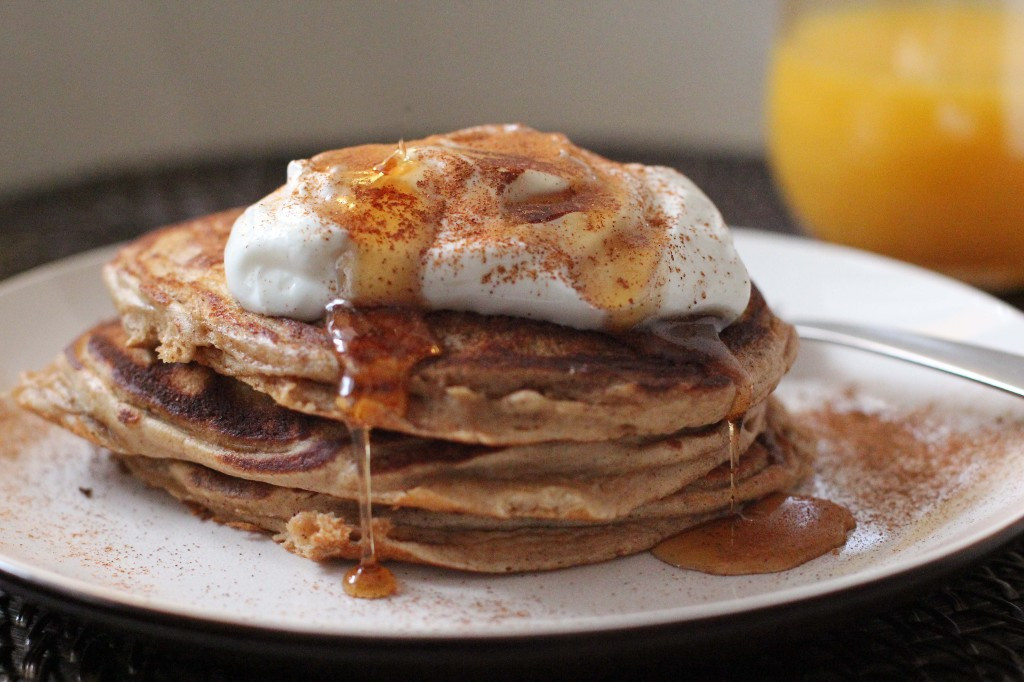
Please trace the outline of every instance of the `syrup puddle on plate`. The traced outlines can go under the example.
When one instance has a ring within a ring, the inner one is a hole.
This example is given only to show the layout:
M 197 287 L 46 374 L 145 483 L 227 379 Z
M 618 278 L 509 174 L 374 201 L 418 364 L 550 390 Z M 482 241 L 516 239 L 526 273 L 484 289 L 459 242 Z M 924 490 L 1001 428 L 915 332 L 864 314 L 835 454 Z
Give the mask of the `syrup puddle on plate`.
M 736 514 L 706 522 L 661 542 L 652 549 L 652 554 L 660 560 L 678 567 L 718 575 L 743 575 L 779 572 L 796 567 L 843 545 L 849 532 L 856 526 L 853 515 L 845 508 L 825 499 L 773 493 L 744 507 Z

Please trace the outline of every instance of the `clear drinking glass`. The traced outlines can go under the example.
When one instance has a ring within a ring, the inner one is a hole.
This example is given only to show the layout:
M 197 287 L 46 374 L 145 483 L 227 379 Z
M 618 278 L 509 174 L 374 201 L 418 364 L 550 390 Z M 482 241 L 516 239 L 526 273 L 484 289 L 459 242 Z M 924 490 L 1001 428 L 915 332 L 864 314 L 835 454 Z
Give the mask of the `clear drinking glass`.
M 807 232 L 825 239 L 868 249 L 936 269 L 991 290 L 1024 289 L 1024 0 L 822 0 L 786 2 L 768 79 L 767 136 L 772 169 L 788 204 Z

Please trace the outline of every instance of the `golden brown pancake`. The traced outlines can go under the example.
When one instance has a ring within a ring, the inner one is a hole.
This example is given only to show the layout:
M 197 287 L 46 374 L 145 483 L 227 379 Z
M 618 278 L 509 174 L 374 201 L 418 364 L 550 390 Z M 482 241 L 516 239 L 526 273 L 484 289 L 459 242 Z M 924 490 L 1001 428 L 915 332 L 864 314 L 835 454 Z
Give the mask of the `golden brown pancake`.
M 373 456 L 376 542 L 378 557 L 483 572 L 542 570 L 591 563 L 642 551 L 671 535 L 703 521 L 730 513 L 730 507 L 792 486 L 808 473 L 810 449 L 780 406 L 770 399 L 748 412 L 740 439 L 741 455 L 731 488 L 725 425 L 684 430 L 662 438 L 632 438 L 597 443 L 557 442 L 497 447 L 455 443 L 380 431 Z M 150 349 L 129 348 L 122 326 L 113 320 L 84 333 L 46 370 L 24 377 L 15 394 L 20 403 L 54 422 L 124 456 L 123 461 L 136 476 L 227 523 L 270 531 L 289 550 L 312 559 L 357 558 L 360 554 L 355 472 L 349 456 L 349 435 L 340 422 L 288 410 L 243 383 L 198 364 L 163 363 Z
M 234 477 L 354 499 L 357 491 L 356 471 L 350 457 L 350 436 L 342 423 L 288 410 L 243 383 L 197 364 L 162 363 L 151 350 L 127 348 L 124 330 L 115 320 L 99 325 L 78 338 L 46 370 L 25 377 L 15 394 L 23 406 L 114 452 L 194 462 Z M 503 447 L 462 444 L 381 431 L 376 433 L 373 457 L 374 502 L 383 504 L 503 518 L 537 518 L 596 520 L 618 518 L 691 485 L 729 458 L 728 428 L 722 423 L 654 439 L 633 438 L 593 443 L 553 442 Z M 742 453 L 764 429 L 766 412 L 781 420 L 779 406 L 763 403 L 746 413 L 738 444 Z
M 401 508 L 379 508 L 374 514 L 377 557 L 482 572 L 510 572 L 554 569 L 597 562 L 642 551 L 689 527 L 729 512 L 731 493 L 728 466 L 722 465 L 709 476 L 671 496 L 613 521 L 593 522 L 493 518 Z M 220 522 L 273 532 L 276 540 L 295 553 L 316 560 L 335 558 L 355 559 L 360 556 L 358 511 L 355 503 L 326 495 L 231 477 L 188 462 L 141 457 L 123 457 L 123 461 L 134 474 L 151 486 L 165 489 L 175 497 L 202 510 Z M 808 471 L 810 450 L 803 435 L 787 424 L 780 413 L 771 418 L 769 428 L 748 450 L 737 473 L 735 496 L 738 505 L 793 485 Z
M 640 436 L 656 436 L 721 422 L 728 414 L 746 411 L 737 403 L 737 382 L 706 356 L 670 348 L 649 333 L 633 332 L 620 336 L 566 328 L 552 323 L 440 310 L 421 314 L 443 353 L 418 365 L 411 376 L 407 413 L 380 412 L 371 426 L 430 438 L 490 444 L 536 443 L 553 440 L 598 441 Z M 103 273 L 133 345 L 153 346 L 165 362 L 201 362 L 221 374 L 238 377 L 291 409 L 338 419 L 345 418 L 334 398 L 340 370 L 322 325 L 264 316 L 243 310 L 227 292 L 223 267 L 223 250 L 237 210 L 209 216 L 151 233 L 122 249 Z M 750 406 L 764 402 L 795 358 L 798 340 L 792 327 L 774 317 L 755 288 L 745 314 L 722 333 L 722 339 L 751 380 Z

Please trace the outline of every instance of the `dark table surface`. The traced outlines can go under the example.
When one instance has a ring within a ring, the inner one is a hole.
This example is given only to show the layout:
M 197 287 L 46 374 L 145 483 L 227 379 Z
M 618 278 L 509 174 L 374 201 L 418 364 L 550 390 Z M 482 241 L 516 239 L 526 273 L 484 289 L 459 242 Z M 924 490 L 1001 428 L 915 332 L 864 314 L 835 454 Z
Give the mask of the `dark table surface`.
M 1019 536 L 952 572 L 858 608 L 814 620 L 812 626 L 771 638 L 741 642 L 697 652 L 682 646 L 679 651 L 620 648 L 613 656 L 595 656 L 601 665 L 588 665 L 586 660 L 547 660 L 517 667 L 514 661 L 489 671 L 486 662 L 448 658 L 441 662 L 450 674 L 506 679 L 547 675 L 559 679 L 579 673 L 593 679 L 643 678 L 776 679 L 1024 679 L 1024 538 Z M 228 207 L 250 203 L 283 182 L 285 162 L 313 151 L 299 148 L 291 153 L 199 162 L 95 177 L 0 201 L 0 279 L 81 251 L 130 238 L 155 227 Z M 155 679 L 290 679 L 300 673 L 307 678 L 377 679 L 372 669 L 334 664 L 330 667 L 250 650 L 243 658 L 224 648 L 151 632 L 137 632 L 99 612 L 55 594 L 47 594 L 0 572 L 0 680 Z M 762 159 L 683 152 L 604 149 L 610 157 L 676 166 L 703 187 L 731 223 L 786 233 L 797 231 L 775 191 Z M 391 672 L 406 678 L 429 676 L 430 670 L 395 667 Z M 1024 295 L 1006 296 L 1006 300 L 1024 309 Z

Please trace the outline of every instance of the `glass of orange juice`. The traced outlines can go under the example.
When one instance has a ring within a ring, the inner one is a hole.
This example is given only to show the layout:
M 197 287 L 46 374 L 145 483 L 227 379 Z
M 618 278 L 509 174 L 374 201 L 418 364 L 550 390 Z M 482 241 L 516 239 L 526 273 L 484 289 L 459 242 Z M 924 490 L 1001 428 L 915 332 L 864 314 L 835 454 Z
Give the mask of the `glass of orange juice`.
M 786 200 L 798 220 L 812 235 L 904 259 L 1000 292 L 1024 288 L 1024 0 L 852 0 L 788 1 L 769 72 L 766 139 L 772 168 Z

